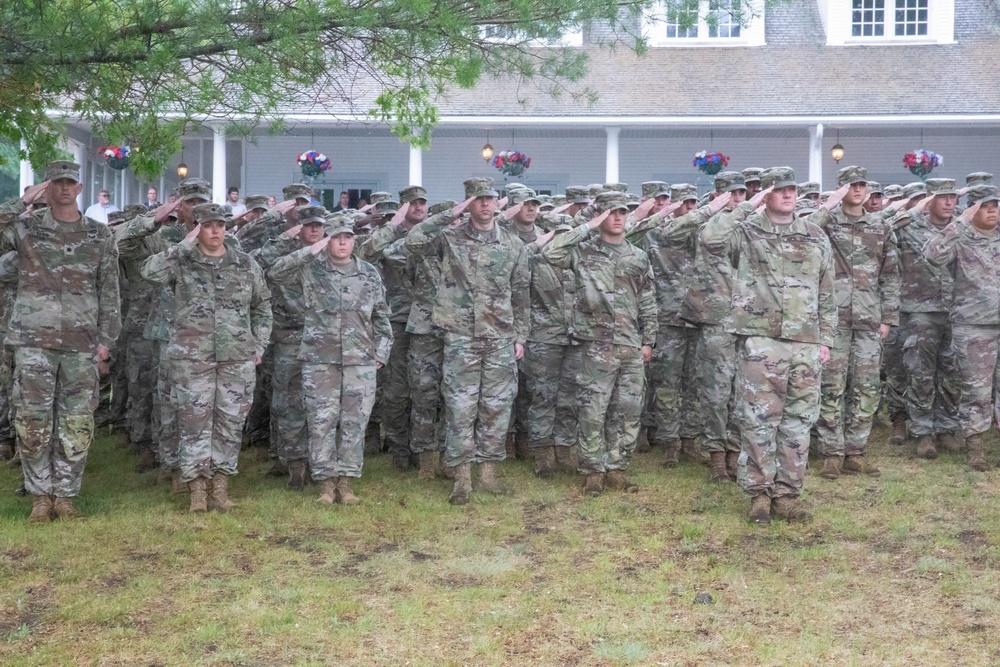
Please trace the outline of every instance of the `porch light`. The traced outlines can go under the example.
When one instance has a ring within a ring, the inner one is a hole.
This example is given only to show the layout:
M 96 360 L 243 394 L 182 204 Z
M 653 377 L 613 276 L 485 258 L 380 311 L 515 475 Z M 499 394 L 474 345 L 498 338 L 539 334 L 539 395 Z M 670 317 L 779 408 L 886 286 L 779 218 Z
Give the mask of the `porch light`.
M 839 129 L 838 132 L 838 141 L 833 147 L 831 151 L 831 155 L 837 163 L 844 157 L 845 151 L 844 147 L 839 143 Z
M 489 142 L 489 130 L 487 133 L 487 142 L 481 150 L 481 154 L 484 160 L 488 162 L 492 158 L 494 154 L 494 149 Z
M 186 178 L 188 172 L 188 168 L 186 164 L 182 162 L 178 165 L 177 170 L 177 174 L 181 179 Z

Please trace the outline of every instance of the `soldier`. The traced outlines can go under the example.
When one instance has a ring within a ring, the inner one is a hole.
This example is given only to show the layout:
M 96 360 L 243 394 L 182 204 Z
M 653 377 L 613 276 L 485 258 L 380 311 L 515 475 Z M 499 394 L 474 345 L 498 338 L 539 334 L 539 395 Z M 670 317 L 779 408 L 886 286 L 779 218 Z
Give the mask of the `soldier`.
M 884 203 L 883 208 L 894 202 L 899 200 L 902 196 L 903 189 L 901 185 L 891 184 L 883 188 L 883 197 Z
M 528 266 L 520 239 L 493 221 L 498 198 L 491 179 L 473 178 L 464 182 L 467 200 L 448 212 L 414 227 L 407 236 L 406 245 L 416 255 L 436 254 L 441 260 L 441 277 L 433 309 L 433 323 L 445 331 L 443 380 L 446 438 L 446 458 L 449 467 L 455 468 L 455 485 L 448 502 L 455 504 L 467 504 L 471 490 L 471 462 L 479 462 L 479 490 L 495 493 L 503 491 L 495 475 L 495 463 L 505 458 L 504 441 L 516 388 L 516 360 L 521 358 L 529 327 Z
M 864 458 L 873 417 L 880 403 L 880 370 L 881 342 L 899 322 L 899 260 L 891 224 L 882 224 L 877 216 L 866 212 L 862 206 L 868 194 L 867 171 L 857 165 L 839 169 L 837 176 L 838 189 L 808 221 L 824 229 L 829 238 L 835 262 L 835 287 L 838 309 L 838 324 L 830 351 L 830 357 L 822 372 L 820 416 L 817 425 L 819 452 L 825 458 L 821 477 L 837 480 L 841 473 L 879 475 L 880 470 Z
M 246 211 L 239 215 L 233 217 L 233 224 L 237 233 L 243 227 L 259 219 L 268 212 L 268 203 L 269 197 L 265 195 L 248 196 L 245 200 Z
M 270 295 L 260 267 L 245 253 L 225 247 L 225 212 L 221 205 L 205 203 L 193 208 L 196 227 L 179 243 L 147 259 L 140 272 L 148 280 L 171 288 L 176 298 L 168 350 L 179 436 L 180 482 L 190 486 L 190 512 L 228 511 L 236 506 L 228 497 L 228 477 L 237 473 L 241 429 L 249 410 L 255 382 L 255 366 L 260 364 L 271 329 Z
M 644 364 L 651 359 L 656 338 L 657 322 L 656 297 L 649 257 L 624 240 L 627 209 L 625 196 L 617 191 L 598 195 L 595 203 L 600 212 L 591 221 L 555 238 L 541 249 L 541 253 L 550 264 L 565 270 L 572 270 L 576 278 L 576 306 L 573 313 L 573 337 L 582 342 L 580 357 L 585 360 L 577 377 L 578 392 L 578 436 L 580 472 L 586 475 L 585 494 L 595 496 L 602 494 L 605 484 L 622 491 L 634 492 L 639 489 L 626 475 L 637 438 L 643 398 Z M 600 233 L 595 239 L 590 235 L 595 229 Z
M 99 400 L 95 415 L 95 430 L 107 426 L 109 431 L 122 432 L 128 439 L 129 433 L 128 402 L 128 382 L 126 356 L 128 345 L 128 337 L 120 335 L 108 361 L 108 373 L 102 373 L 99 379 Z M 121 321 L 125 322 L 128 316 L 129 292 L 129 284 L 125 275 L 119 269 L 119 291 L 121 302 L 119 314 Z M 126 212 L 116 209 L 106 214 L 107 224 L 112 230 L 125 220 Z M 149 466 L 149 454 L 145 454 L 146 460 L 141 460 L 136 470 L 141 473 L 155 466 L 155 461 Z M 131 448 L 133 452 L 143 455 L 142 449 L 133 441 Z
M 817 182 L 809 181 L 799 185 L 797 191 L 797 195 L 799 199 L 806 199 L 812 202 L 813 205 L 818 207 L 820 204 L 820 199 L 821 185 Z
M 365 430 L 375 401 L 376 371 L 388 361 L 393 340 L 384 286 L 376 268 L 363 260 L 353 257 L 354 233 L 349 217 L 335 213 L 327 219 L 329 237 L 282 257 L 270 269 L 268 277 L 278 284 L 298 284 L 302 290 L 305 307 L 305 321 L 298 357 L 302 364 L 303 393 L 309 432 L 309 463 L 313 479 L 322 485 L 318 503 L 356 504 L 360 501 L 353 491 L 351 480 L 362 475 Z
M 295 207 L 309 205 L 311 198 L 311 192 L 309 187 L 303 184 L 294 183 L 283 188 L 283 201 L 256 218 L 241 227 L 236 234 L 245 252 L 250 253 L 255 251 L 262 247 L 266 240 L 276 237 L 286 229 L 294 226 L 298 223 Z
M 748 214 L 745 207 L 709 220 L 700 236 L 706 251 L 729 257 L 734 267 L 732 306 L 723 323 L 729 332 L 742 336 L 737 365 L 737 409 L 742 445 L 738 463 L 738 482 L 751 498 L 750 522 L 768 524 L 772 515 L 792 521 L 807 521 L 812 517 L 795 502 L 802 492 L 809 444 L 809 432 L 819 413 L 820 364 L 828 359 L 837 323 L 832 252 L 828 238 L 820 228 L 794 216 L 797 189 L 793 169 L 778 166 L 763 173 L 761 184 L 765 191 L 763 211 Z
M 0 206 L 0 225 L 11 228 L 21 274 L 5 341 L 14 348 L 14 424 L 19 442 L 25 489 L 33 496 L 30 522 L 47 522 L 53 517 L 68 519 L 82 516 L 71 499 L 79 494 L 87 456 L 93 435 L 98 386 L 98 364 L 106 362 L 120 330 L 118 268 L 118 255 L 110 230 L 102 223 L 84 217 L 75 204 L 83 187 L 78 164 L 59 161 L 48 164 L 45 182 L 28 188 L 21 197 Z M 49 207 L 25 220 L 17 219 L 43 192 Z
M 752 199 L 761 189 L 761 177 L 763 169 L 754 167 L 743 169 L 741 173 L 744 178 L 745 185 L 747 189 L 747 199 Z
M 11 392 L 13 380 L 13 364 L 14 348 L 4 342 L 18 287 L 18 262 L 12 238 L 9 234 L 3 234 L 0 238 L 0 249 L 8 250 L 3 255 L 2 265 L 6 268 L 3 278 L 0 282 L 0 463 L 15 456 L 16 442 L 13 422 Z M 33 207 L 33 211 L 40 212 L 45 209 Z
M 866 212 L 871 213 L 878 213 L 884 208 L 883 195 L 883 189 L 879 182 L 872 181 L 868 181 L 868 196 L 863 205 Z
M 588 193 L 587 189 L 581 186 L 566 186 L 565 193 L 566 203 L 571 205 L 561 212 L 573 217 L 581 210 L 591 204 L 592 200 Z

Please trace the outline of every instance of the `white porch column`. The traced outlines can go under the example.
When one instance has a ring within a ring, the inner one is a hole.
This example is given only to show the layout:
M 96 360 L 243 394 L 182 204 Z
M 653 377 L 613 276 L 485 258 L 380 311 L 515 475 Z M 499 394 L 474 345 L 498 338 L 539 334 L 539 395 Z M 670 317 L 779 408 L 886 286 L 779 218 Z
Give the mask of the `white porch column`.
M 422 185 L 422 156 L 423 150 L 417 147 L 410 146 L 409 161 L 409 178 L 408 185 Z
M 606 142 L 606 168 L 605 183 L 614 183 L 619 182 L 619 138 L 621 127 L 605 127 L 607 137 Z
M 18 195 L 22 194 L 25 187 L 32 185 L 34 185 L 34 173 L 30 163 L 28 160 L 20 160 L 20 188 Z M 21 150 L 26 151 L 27 149 L 27 143 L 22 139 L 20 145 Z
M 814 181 L 819 183 L 822 191 L 823 187 L 822 169 L 823 161 L 823 146 L 824 126 L 821 124 L 809 127 L 809 181 Z
M 86 178 L 86 168 L 85 170 L 87 156 L 86 151 L 86 147 L 81 143 L 74 141 L 71 144 L 71 151 L 75 161 L 81 167 L 81 178 Z M 81 211 L 85 210 L 83 203 L 83 189 L 77 198 L 77 206 Z
M 213 202 L 220 204 L 226 202 L 226 175 L 227 171 L 226 158 L 226 145 L 225 130 L 223 126 L 219 125 L 212 126 L 213 132 L 213 171 L 212 184 Z

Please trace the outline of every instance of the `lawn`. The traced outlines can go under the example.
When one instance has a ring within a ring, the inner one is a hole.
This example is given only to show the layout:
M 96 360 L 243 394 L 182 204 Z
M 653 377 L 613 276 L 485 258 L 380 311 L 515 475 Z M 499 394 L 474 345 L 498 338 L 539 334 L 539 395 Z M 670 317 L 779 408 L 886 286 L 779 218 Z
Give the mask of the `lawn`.
M 174 497 L 148 473 L 140 476 L 113 436 L 95 442 L 79 505 L 90 517 L 80 522 L 28 525 L 29 500 L 13 496 L 20 470 L 0 468 L 0 665 L 154 666 L 159 665 L 1000 665 L 1000 472 L 973 473 L 954 455 L 927 462 L 913 458 L 913 443 L 890 448 L 882 428 L 871 439 L 883 477 L 822 480 L 812 464 L 804 496 L 816 519 L 805 527 L 778 523 L 762 529 L 745 523 L 749 504 L 734 484 L 711 485 L 705 468 L 693 463 L 668 471 L 658 465 L 660 451 L 637 456 L 633 471 L 640 493 L 583 498 L 581 478 L 566 474 L 548 482 L 535 479 L 527 462 L 505 462 L 501 472 L 514 494 L 498 497 L 476 495 L 467 507 L 448 506 L 449 482 L 421 483 L 392 469 L 386 455 L 370 460 L 356 489 L 363 502 L 357 507 L 318 506 L 316 485 L 299 495 L 285 490 L 283 481 L 262 477 L 269 465 L 246 453 L 230 491 L 240 506 L 233 514 L 189 515 L 185 497 Z M 996 463 L 998 442 L 988 439 L 988 457 Z

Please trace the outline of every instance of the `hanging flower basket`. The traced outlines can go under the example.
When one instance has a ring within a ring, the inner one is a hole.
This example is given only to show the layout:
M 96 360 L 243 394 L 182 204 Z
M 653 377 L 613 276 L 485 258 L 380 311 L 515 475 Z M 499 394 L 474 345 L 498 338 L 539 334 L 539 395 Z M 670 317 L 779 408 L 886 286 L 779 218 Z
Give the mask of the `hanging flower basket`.
M 299 165 L 304 176 L 314 178 L 331 168 L 331 162 L 327 156 L 314 150 L 310 150 L 297 156 L 297 164 Z
M 128 146 L 107 146 L 98 148 L 98 154 L 104 158 L 109 167 L 116 170 L 125 170 L 129 165 L 129 156 L 133 150 Z
M 493 157 L 491 164 L 506 176 L 517 177 L 523 175 L 526 169 L 530 167 L 531 159 L 523 153 L 518 151 L 501 151 Z
M 706 150 L 695 154 L 693 162 L 694 166 L 704 173 L 710 175 L 714 175 L 720 172 L 729 162 L 729 157 L 721 153 L 708 153 Z
M 909 170 L 913 174 L 920 178 L 921 180 L 925 180 L 935 167 L 940 166 L 943 162 L 943 157 L 935 153 L 924 149 L 920 149 L 910 153 L 906 153 L 903 158 L 903 163 Z

